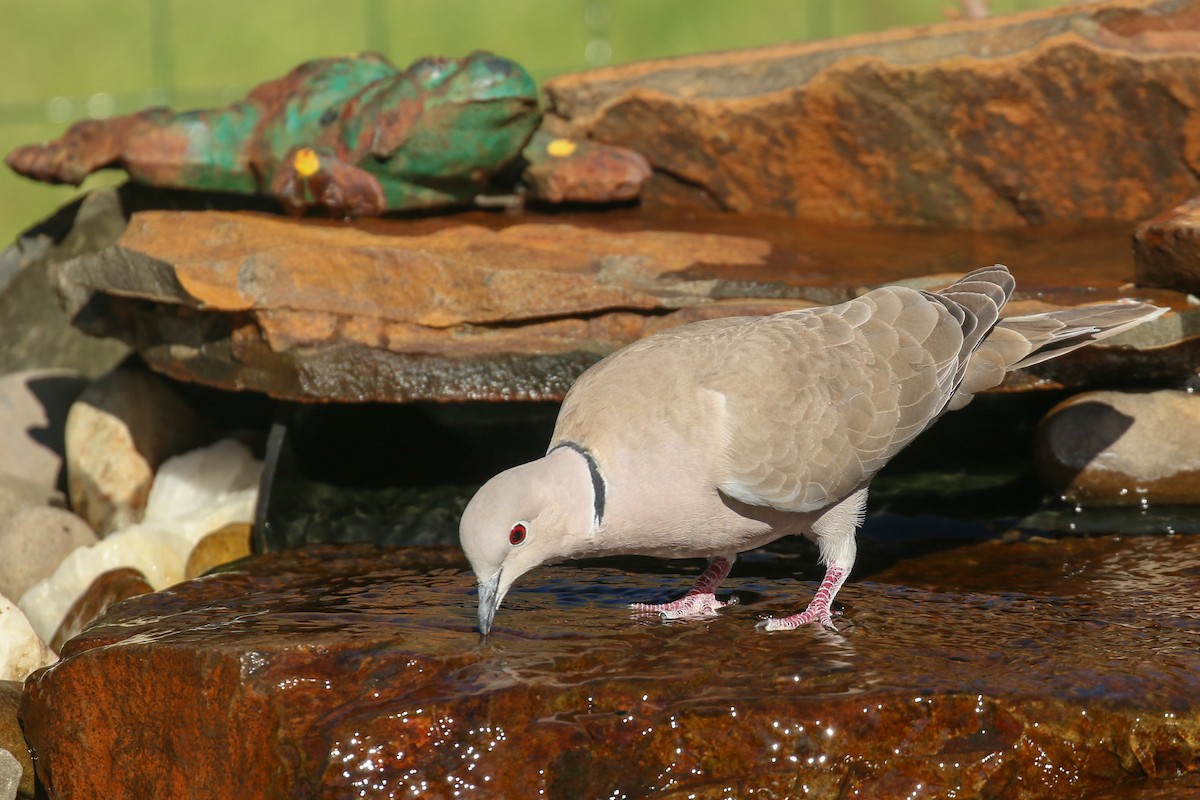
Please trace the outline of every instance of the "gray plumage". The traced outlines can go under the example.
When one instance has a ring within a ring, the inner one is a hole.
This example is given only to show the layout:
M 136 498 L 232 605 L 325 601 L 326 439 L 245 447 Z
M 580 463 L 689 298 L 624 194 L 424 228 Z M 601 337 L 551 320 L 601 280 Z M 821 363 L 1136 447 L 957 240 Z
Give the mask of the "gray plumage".
M 762 624 L 772 630 L 816 621 L 831 626 L 829 604 L 854 563 L 855 539 L 871 477 L 944 412 L 965 406 L 974 394 L 998 385 L 1007 371 L 1060 355 L 1165 313 L 1152 305 L 1130 302 L 999 319 L 1015 285 L 1006 267 L 998 265 L 974 271 L 938 293 L 897 286 L 882 287 L 843 304 L 758 317 L 714 319 L 670 329 L 621 349 L 583 373 L 564 400 L 546 458 L 498 474 L 481 489 L 463 514 L 460 538 L 480 582 L 480 627 L 486 634 L 497 606 L 517 576 L 539 564 L 566 558 L 612 554 L 644 554 L 668 557 L 707 557 L 714 562 L 698 587 L 676 603 L 638 607 L 672 616 L 713 613 L 723 605 L 711 593 L 738 554 L 789 534 L 804 534 L 818 543 L 828 574 L 817 597 L 805 612 Z M 509 538 L 518 523 L 526 534 L 515 545 Z

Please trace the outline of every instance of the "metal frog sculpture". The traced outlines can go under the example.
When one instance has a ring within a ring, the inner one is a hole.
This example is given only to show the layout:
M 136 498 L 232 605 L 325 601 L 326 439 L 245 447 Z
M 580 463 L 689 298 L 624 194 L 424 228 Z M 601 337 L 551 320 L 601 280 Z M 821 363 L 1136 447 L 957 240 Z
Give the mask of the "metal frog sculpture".
M 16 148 L 5 161 L 16 172 L 44 182 L 78 184 L 90 173 L 105 167 L 122 167 L 137 181 L 154 186 L 271 195 L 293 214 L 317 205 L 337 214 L 360 216 L 392 211 L 472 203 L 497 175 L 527 171 L 526 192 L 551 202 L 627 200 L 637 196 L 651 169 L 641 156 L 625 149 L 533 135 L 540 120 L 535 83 L 521 65 L 490 53 L 477 51 L 464 58 L 423 58 L 401 72 L 378 53 L 314 60 L 252 90 L 246 98 L 224 108 L 175 113 L 165 108 L 152 108 L 127 116 L 78 122 L 55 141 Z

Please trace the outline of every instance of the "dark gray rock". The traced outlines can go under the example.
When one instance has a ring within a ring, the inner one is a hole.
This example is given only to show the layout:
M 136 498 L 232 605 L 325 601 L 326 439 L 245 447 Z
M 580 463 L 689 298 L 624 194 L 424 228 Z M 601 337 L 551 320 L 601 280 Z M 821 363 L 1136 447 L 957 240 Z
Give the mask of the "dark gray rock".
M 116 240 L 126 223 L 117 189 L 98 190 L 62 209 L 48 220 L 24 233 L 16 243 L 0 253 L 0 340 L 6 344 L 0 350 L 0 374 L 47 367 L 65 367 L 93 377 L 114 367 L 128 352 L 128 348 L 118 342 L 93 338 L 76 329 L 51 287 L 47 271 L 51 264 L 103 249 Z

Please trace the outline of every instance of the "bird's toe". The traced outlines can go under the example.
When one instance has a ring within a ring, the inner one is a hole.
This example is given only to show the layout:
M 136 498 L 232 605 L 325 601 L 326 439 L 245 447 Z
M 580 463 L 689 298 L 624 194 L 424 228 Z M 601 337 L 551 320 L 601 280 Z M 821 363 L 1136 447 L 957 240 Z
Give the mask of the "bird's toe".
M 711 593 L 690 594 L 673 602 L 661 604 L 634 603 L 629 606 L 634 611 L 640 613 L 657 613 L 665 619 L 683 619 L 716 616 L 720 609 L 735 603 L 736 599 L 726 602 L 720 601 Z

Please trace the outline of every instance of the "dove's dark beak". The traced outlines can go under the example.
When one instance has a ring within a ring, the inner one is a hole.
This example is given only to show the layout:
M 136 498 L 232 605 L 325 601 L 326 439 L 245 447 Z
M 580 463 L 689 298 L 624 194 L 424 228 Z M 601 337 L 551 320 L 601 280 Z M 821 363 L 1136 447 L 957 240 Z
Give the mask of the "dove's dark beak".
M 481 634 L 488 635 L 492 626 L 495 614 L 502 598 L 500 591 L 502 568 L 485 582 L 480 582 L 478 589 L 478 621 Z

